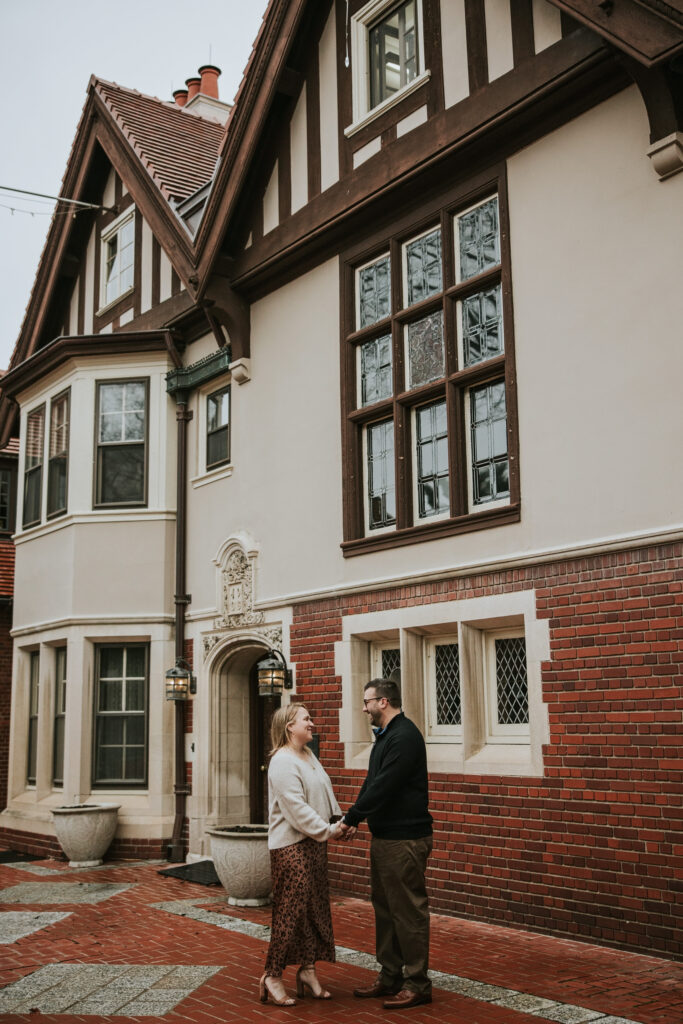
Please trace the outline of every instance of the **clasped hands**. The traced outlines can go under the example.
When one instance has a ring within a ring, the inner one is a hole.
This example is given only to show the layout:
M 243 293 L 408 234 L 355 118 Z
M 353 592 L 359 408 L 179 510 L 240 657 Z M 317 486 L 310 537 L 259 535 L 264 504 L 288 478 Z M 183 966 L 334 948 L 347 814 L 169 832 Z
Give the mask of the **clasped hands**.
M 342 841 L 346 841 L 353 838 L 357 831 L 357 827 L 347 825 L 342 821 L 337 824 L 337 830 L 334 835 L 334 838 Z

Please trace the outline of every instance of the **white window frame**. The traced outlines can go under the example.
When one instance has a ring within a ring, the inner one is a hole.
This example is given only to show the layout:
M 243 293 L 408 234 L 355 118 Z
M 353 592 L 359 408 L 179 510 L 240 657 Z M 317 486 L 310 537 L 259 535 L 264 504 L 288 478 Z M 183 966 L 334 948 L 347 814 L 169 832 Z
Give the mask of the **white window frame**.
M 369 479 L 368 454 L 368 445 L 367 441 L 369 429 L 382 423 L 391 422 L 395 430 L 395 424 L 393 415 L 389 415 L 362 425 L 363 488 L 363 512 L 364 516 L 363 531 L 365 537 L 372 537 L 397 531 L 398 508 L 396 503 L 396 517 L 394 523 L 381 527 L 370 527 Z M 396 501 L 396 477 L 395 454 L 395 433 L 394 435 L 394 492 Z
M 383 678 L 382 657 L 382 653 L 386 650 L 394 650 L 398 649 L 400 654 L 400 638 L 398 632 L 395 638 L 372 643 L 370 652 L 371 662 L 371 678 Z
M 234 412 L 237 389 L 232 386 L 235 381 L 232 373 L 226 373 L 202 385 L 197 390 L 197 403 L 195 407 L 195 419 L 197 423 L 196 436 L 195 475 L 190 480 L 191 485 L 195 489 L 231 476 L 234 470 L 233 454 L 234 450 L 234 442 L 233 426 L 235 422 Z M 211 396 L 230 386 L 230 456 L 229 461 L 211 468 L 207 468 L 208 401 Z
M 490 630 L 484 634 L 484 665 L 486 700 L 486 743 L 529 744 L 530 728 L 529 723 L 514 725 L 502 725 L 498 722 L 497 713 L 497 680 L 495 643 L 496 639 L 511 638 L 526 638 L 522 627 Z M 529 701 L 527 676 L 527 701 Z
M 443 635 L 424 638 L 424 668 L 426 727 L 427 736 L 428 740 L 443 743 L 462 742 L 463 729 L 462 724 L 463 685 L 462 681 L 463 677 L 462 664 L 460 656 L 461 646 L 457 632 Z M 436 721 L 437 716 L 436 699 L 436 655 L 435 650 L 437 646 L 454 645 L 458 646 L 460 696 L 461 704 L 461 725 L 438 725 Z
M 396 0 L 372 0 L 350 18 L 350 28 L 353 112 L 353 123 L 345 129 L 345 136 L 350 137 L 371 122 L 386 110 L 390 109 L 419 88 L 431 77 L 431 72 L 425 66 L 423 5 L 422 0 L 416 0 L 416 7 L 418 42 L 417 50 L 418 72 L 414 79 L 375 107 L 370 108 L 370 86 L 369 33 L 374 24 L 394 7 L 399 6 Z
M 367 339 L 356 346 L 356 382 L 357 404 L 357 409 L 368 409 L 376 402 L 363 403 L 362 390 L 362 349 L 365 344 L 376 342 L 381 338 L 388 336 L 389 338 L 392 384 L 390 394 L 386 397 L 377 401 L 385 401 L 394 395 L 393 376 L 394 367 L 393 364 L 393 346 L 391 334 L 391 330 L 386 334 L 380 334 L 376 337 Z
M 135 263 L 136 256 L 135 235 L 135 205 L 128 208 L 103 230 L 100 237 L 100 272 L 99 295 L 100 301 L 97 316 L 102 313 L 134 291 Z M 114 298 L 107 300 L 106 293 L 107 244 L 123 227 L 129 221 L 133 221 L 133 282 L 130 287 L 118 293 Z
M 417 415 L 419 411 L 427 406 L 435 405 L 438 401 L 446 404 L 446 397 L 433 399 L 411 409 L 412 475 L 413 525 L 430 523 L 450 518 L 451 514 L 450 507 L 450 482 L 452 462 L 449 450 L 449 470 L 448 474 L 449 484 L 449 504 L 447 509 L 429 515 L 421 516 L 419 510 L 418 461 Z M 446 443 L 449 445 L 448 430 L 446 436 Z

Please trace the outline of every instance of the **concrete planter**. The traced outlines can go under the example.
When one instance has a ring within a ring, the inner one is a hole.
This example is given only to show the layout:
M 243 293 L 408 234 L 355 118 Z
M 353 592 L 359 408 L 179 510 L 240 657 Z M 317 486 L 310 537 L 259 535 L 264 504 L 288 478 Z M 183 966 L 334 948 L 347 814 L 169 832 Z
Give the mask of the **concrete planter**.
M 106 804 L 86 804 L 57 807 L 52 810 L 57 838 L 72 867 L 85 867 L 99 865 L 116 832 L 119 804 Z
M 228 895 L 228 903 L 235 906 L 261 906 L 270 904 L 271 884 L 270 860 L 267 842 L 268 825 L 237 825 L 223 828 L 206 829 L 211 841 L 211 854 L 217 874 Z

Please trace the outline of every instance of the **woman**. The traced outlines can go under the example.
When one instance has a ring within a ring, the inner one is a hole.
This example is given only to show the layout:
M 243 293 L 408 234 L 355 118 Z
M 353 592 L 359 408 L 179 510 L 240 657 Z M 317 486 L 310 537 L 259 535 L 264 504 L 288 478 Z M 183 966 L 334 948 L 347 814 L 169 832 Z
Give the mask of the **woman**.
M 307 745 L 313 736 L 313 721 L 304 705 L 294 703 L 275 711 L 271 725 L 272 755 L 268 773 L 269 791 L 269 845 L 273 885 L 273 904 L 271 938 L 264 972 L 259 985 L 261 1002 L 268 1002 L 269 995 L 276 1005 L 292 1006 L 296 1001 L 287 996 L 282 978 L 286 965 L 300 964 L 297 974 L 297 995 L 302 997 L 308 989 L 314 998 L 329 999 L 331 994 L 321 986 L 315 971 L 315 960 L 335 961 L 335 953 L 327 873 L 327 841 L 340 834 L 340 827 L 335 822 L 341 813 L 326 772 Z

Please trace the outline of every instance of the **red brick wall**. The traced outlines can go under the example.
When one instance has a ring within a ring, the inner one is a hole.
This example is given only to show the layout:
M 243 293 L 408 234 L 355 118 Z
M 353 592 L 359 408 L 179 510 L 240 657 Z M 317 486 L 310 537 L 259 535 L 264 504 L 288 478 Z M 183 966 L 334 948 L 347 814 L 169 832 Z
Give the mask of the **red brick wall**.
M 66 860 L 57 838 L 53 836 L 14 830 L 0 827 L 0 848 L 32 854 L 43 858 Z M 127 839 L 119 839 L 115 838 L 105 856 L 105 860 L 122 859 L 137 859 L 141 860 L 164 859 L 170 839 L 151 839 L 147 838 Z
M 11 605 L 0 605 L 0 810 L 5 808 L 7 803 L 10 722 L 10 713 L 12 674 L 12 640 L 10 634 L 12 622 L 12 610 Z
M 665 955 L 683 956 L 683 932 L 674 872 L 683 865 L 680 825 L 683 773 L 676 757 L 680 726 L 683 546 L 669 545 L 393 589 L 308 604 L 296 609 L 291 638 L 291 659 L 297 666 L 297 691 L 311 704 L 321 738 L 321 756 L 331 774 L 342 809 L 352 802 L 364 775 L 345 770 L 338 738 L 339 679 L 334 676 L 334 641 L 341 639 L 341 615 L 535 588 L 539 617 L 550 619 L 551 660 L 542 664 L 543 693 L 549 709 L 550 743 L 544 748 L 545 778 L 435 774 L 431 780 L 431 809 L 435 819 L 435 846 L 428 877 L 433 910 Z M 331 883 L 360 896 L 368 893 L 367 839 L 331 849 Z

